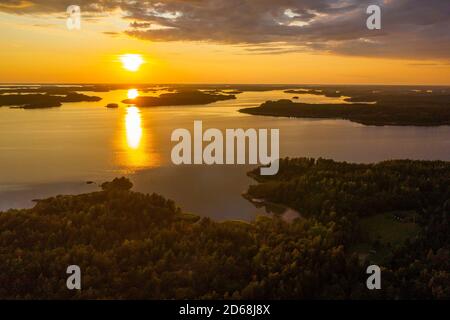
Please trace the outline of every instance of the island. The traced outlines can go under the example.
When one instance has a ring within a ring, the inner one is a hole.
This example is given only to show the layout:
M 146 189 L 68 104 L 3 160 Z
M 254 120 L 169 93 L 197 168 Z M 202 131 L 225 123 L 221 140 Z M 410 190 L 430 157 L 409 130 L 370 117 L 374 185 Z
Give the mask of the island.
M 386 125 L 405 126 L 431 126 L 450 125 L 450 87 L 446 86 L 394 86 L 372 85 L 340 85 L 334 86 L 330 85 L 314 86 L 309 85 L 283 91 L 286 93 L 295 94 L 294 101 L 287 99 L 283 99 L 275 101 L 267 101 L 258 107 L 241 109 L 240 112 L 255 115 L 289 117 L 325 119 L 341 119 L 348 120 L 362 124 L 380 126 Z M 301 95 L 309 95 L 319 95 L 330 98 L 342 98 L 336 102 L 314 104 L 301 102 Z
M 409 126 L 427 126 L 450 125 L 450 96 L 442 97 L 430 97 L 427 99 L 394 99 L 390 100 L 386 99 L 382 99 L 374 103 L 361 103 L 372 98 L 365 96 L 357 98 L 349 98 L 348 101 L 359 101 L 356 103 L 347 103 L 311 104 L 298 102 L 294 102 L 288 99 L 284 99 L 276 101 L 268 101 L 257 107 L 240 109 L 239 112 L 256 115 L 283 117 L 313 118 L 322 119 L 342 119 L 351 121 L 366 125 L 372 125 L 381 126 L 386 125 Z
M 63 95 L 46 93 L 42 94 L 41 93 L 19 94 L 16 93 L 12 94 L 0 94 L 0 106 L 11 106 L 16 108 L 29 109 L 49 108 L 56 107 L 60 107 L 62 103 L 71 102 L 91 102 L 100 101 L 102 98 L 95 96 L 90 96 L 74 92 L 68 92 Z
M 297 94 L 305 94 L 322 95 L 328 97 L 341 97 L 342 95 L 340 91 L 333 90 L 327 89 L 328 90 L 320 89 L 289 89 L 291 90 L 287 90 L 283 91 L 286 93 Z
M 203 92 L 199 90 L 183 90 L 175 92 L 161 94 L 161 95 L 157 97 L 149 96 L 140 96 L 134 99 L 128 99 L 121 101 L 126 104 L 132 104 L 141 107 L 172 106 L 189 105 L 203 105 L 208 104 L 219 101 L 227 100 L 236 99 L 236 96 L 231 94 L 225 94 L 209 92 Z

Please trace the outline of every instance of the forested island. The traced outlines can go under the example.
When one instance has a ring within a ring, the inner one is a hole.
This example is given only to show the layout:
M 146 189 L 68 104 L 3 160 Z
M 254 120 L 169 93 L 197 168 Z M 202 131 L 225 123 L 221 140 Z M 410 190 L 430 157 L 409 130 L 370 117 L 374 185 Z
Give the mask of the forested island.
M 285 93 L 290 93 L 294 95 L 295 103 L 289 99 L 284 99 L 276 101 L 267 101 L 258 107 L 241 109 L 240 112 L 256 115 L 327 119 L 344 119 L 367 125 L 433 126 L 444 125 L 450 125 L 450 87 L 396 86 L 311 86 L 306 88 L 285 90 Z M 343 103 L 314 104 L 302 103 L 301 99 L 304 94 L 311 94 L 334 98 L 339 97 L 343 99 Z
M 273 177 L 256 175 L 259 169 L 249 173 L 259 182 L 248 189 L 249 196 L 296 208 L 302 216 L 289 223 L 276 216 L 260 216 L 251 222 L 226 221 L 218 222 L 185 213 L 172 201 L 156 194 L 149 195 L 131 191 L 132 183 L 122 177 L 102 185 L 102 191 L 79 195 L 54 197 L 38 201 L 33 209 L 11 210 L 0 213 L 0 297 L 9 299 L 52 298 L 87 299 L 269 299 L 450 299 L 450 293 L 450 163 L 438 161 L 389 161 L 376 164 L 353 164 L 321 159 L 282 159 L 279 174 Z M 382 266 L 382 290 L 369 291 L 366 287 L 366 267 L 374 262 Z M 66 267 L 73 264 L 80 265 L 82 272 L 82 290 L 69 291 L 66 287 Z
M 183 90 L 175 92 L 161 94 L 161 95 L 157 97 L 147 96 L 140 96 L 134 99 L 128 99 L 121 101 L 126 104 L 132 104 L 141 107 L 171 106 L 190 105 L 203 105 L 225 100 L 236 99 L 236 96 L 233 94 L 225 94 L 213 92 L 203 92 L 199 90 Z
M 83 94 L 69 91 L 65 91 L 64 94 L 56 93 L 22 93 L 0 94 L 0 106 L 9 106 L 17 108 L 28 109 L 36 109 L 45 108 L 60 107 L 62 103 L 73 102 L 93 102 L 100 101 L 102 98 L 95 96 L 90 96 Z
M 275 101 L 268 101 L 260 105 L 259 107 L 240 109 L 239 112 L 255 115 L 308 118 L 327 119 L 341 119 L 348 120 L 366 125 L 373 125 L 380 126 L 384 125 L 417 126 L 427 126 L 450 125 L 450 95 L 445 102 L 439 102 L 442 98 L 425 101 L 393 102 L 377 102 L 374 104 L 363 103 L 345 104 L 340 103 L 332 104 L 312 104 L 293 102 L 287 99 Z M 354 101 L 360 99 L 354 98 L 348 99 Z

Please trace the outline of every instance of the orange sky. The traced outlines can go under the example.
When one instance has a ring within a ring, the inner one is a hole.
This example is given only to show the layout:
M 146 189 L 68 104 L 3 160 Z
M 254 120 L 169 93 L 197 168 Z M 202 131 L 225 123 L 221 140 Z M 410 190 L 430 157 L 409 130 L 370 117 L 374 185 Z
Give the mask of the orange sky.
M 0 13 L 0 68 L 0 82 L 7 83 L 139 83 L 300 83 L 335 84 L 339 83 L 358 84 L 423 84 L 450 85 L 450 65 L 441 61 L 426 60 L 426 61 L 356 57 L 312 52 L 296 52 L 280 54 L 255 54 L 238 45 L 230 45 L 199 42 L 153 42 L 134 38 L 123 34 L 115 36 L 104 34 L 105 31 L 122 32 L 128 25 L 118 16 L 113 15 L 94 21 L 83 21 L 81 30 L 67 30 L 64 19 L 52 16 L 48 17 Z M 118 56 L 127 53 L 142 54 L 146 62 L 137 72 L 126 71 L 121 65 Z

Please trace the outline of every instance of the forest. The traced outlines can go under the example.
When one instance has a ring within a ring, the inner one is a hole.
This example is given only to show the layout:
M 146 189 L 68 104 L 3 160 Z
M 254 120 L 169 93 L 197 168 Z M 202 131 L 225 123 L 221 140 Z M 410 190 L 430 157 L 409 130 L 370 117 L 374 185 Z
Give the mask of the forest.
M 259 169 L 249 173 L 258 183 L 249 187 L 247 195 L 295 208 L 302 216 L 289 223 L 276 216 L 257 216 L 254 221 L 217 221 L 185 213 L 172 201 L 156 194 L 144 194 L 132 191 L 132 184 L 127 178 L 117 178 L 102 185 L 100 191 L 87 194 L 54 197 L 37 201 L 33 209 L 11 210 L 0 213 L 0 298 L 19 299 L 328 299 L 450 299 L 450 235 L 449 224 L 450 202 L 450 163 L 437 161 L 391 161 L 374 164 L 353 164 L 322 159 L 282 159 L 277 176 L 258 176 Z M 377 262 L 382 269 L 382 290 L 369 291 L 366 287 L 366 267 Z M 80 266 L 82 273 L 82 290 L 66 289 L 66 267 L 74 264 Z M 403 238 L 383 234 L 383 226 L 403 232 Z

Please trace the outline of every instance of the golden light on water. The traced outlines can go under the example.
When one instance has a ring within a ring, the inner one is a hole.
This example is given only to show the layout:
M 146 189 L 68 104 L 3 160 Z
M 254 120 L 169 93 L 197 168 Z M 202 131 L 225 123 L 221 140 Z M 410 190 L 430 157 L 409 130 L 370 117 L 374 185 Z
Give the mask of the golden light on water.
M 132 149 L 138 149 L 140 145 L 142 136 L 142 132 L 141 117 L 140 112 L 138 108 L 133 106 L 127 108 L 127 113 L 125 117 L 126 136 L 127 140 L 128 147 Z
M 125 156 L 122 160 L 124 165 L 130 170 L 132 171 L 137 168 L 147 167 L 148 163 L 148 156 L 145 149 L 145 145 L 143 139 L 143 129 L 141 115 L 139 110 L 136 106 L 131 106 L 126 109 L 125 122 L 125 134 L 126 146 Z
M 138 97 L 139 95 L 139 93 L 137 89 L 129 89 L 127 93 L 127 94 L 128 99 L 134 99 Z
M 160 155 L 154 150 L 154 136 L 151 131 L 151 127 L 146 127 L 144 124 L 144 119 L 140 109 L 134 106 L 126 107 L 123 121 L 123 129 L 118 140 L 121 144 L 120 148 L 122 151 L 119 155 L 119 163 L 130 173 L 138 169 L 147 168 L 157 166 L 160 164 Z
M 122 62 L 123 68 L 129 71 L 134 72 L 138 71 L 140 67 L 144 62 L 144 60 L 140 54 L 125 54 L 120 56 L 120 61 Z

